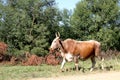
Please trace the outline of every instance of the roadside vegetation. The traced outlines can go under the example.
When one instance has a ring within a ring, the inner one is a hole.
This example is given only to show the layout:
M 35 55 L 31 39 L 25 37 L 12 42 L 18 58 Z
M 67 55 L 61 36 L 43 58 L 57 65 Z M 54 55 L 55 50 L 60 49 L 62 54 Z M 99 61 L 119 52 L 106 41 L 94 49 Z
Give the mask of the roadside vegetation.
M 101 68 L 99 64 L 100 64 L 100 62 L 97 58 L 96 61 L 97 63 L 95 69 L 91 72 L 90 73 L 89 69 L 91 66 L 91 62 L 90 60 L 84 61 L 79 61 L 79 65 L 80 69 L 79 71 L 75 71 L 74 67 L 74 63 L 72 62 L 66 63 L 64 68 L 65 68 L 64 72 L 61 72 L 60 69 L 60 65 L 53 66 L 51 65 L 43 64 L 36 66 L 22 66 L 19 64 L 14 66 L 12 65 L 6 64 L 2 65 L 4 64 L 0 64 L 0 80 L 26 80 L 30 78 L 40 78 L 45 77 L 43 78 L 51 77 L 55 77 L 68 75 L 83 74 L 97 73 L 100 72 L 115 71 L 120 71 L 120 53 L 115 51 L 116 52 L 113 52 L 111 53 L 117 53 L 116 54 L 116 55 L 107 55 L 104 62 L 104 70 L 101 70 Z M 109 50 L 106 54 L 109 52 L 110 54 L 111 52 L 111 50 L 110 52 Z M 117 54 L 117 57 L 116 56 Z
M 102 46 L 102 50 L 106 51 L 107 50 L 120 50 L 120 46 L 119 48 L 120 42 L 120 6 L 119 4 L 120 0 L 82 0 L 77 3 L 75 9 L 73 10 L 69 10 L 65 9 L 61 10 L 58 8 L 55 0 L 21 0 L 0 0 L 0 41 L 5 42 L 8 46 L 8 50 L 7 54 L 18 57 L 26 52 L 40 56 L 44 56 L 49 53 L 48 52 L 49 46 L 50 46 L 52 41 L 55 37 L 55 32 L 60 32 L 61 36 L 61 39 L 65 39 L 70 38 L 77 40 L 89 40 L 93 39 L 98 41 L 101 42 Z

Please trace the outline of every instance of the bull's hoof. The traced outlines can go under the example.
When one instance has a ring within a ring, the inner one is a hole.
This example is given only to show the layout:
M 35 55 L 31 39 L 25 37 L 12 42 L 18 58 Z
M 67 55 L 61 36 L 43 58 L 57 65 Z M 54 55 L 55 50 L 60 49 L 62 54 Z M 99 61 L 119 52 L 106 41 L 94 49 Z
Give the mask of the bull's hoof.
M 60 71 L 61 72 L 65 72 L 62 68 Z
M 61 69 L 61 72 L 70 72 L 72 70 L 69 68 L 64 68 L 66 69 Z
M 90 72 L 92 72 L 94 68 L 92 68 L 91 67 Z
M 69 70 L 65 68 L 60 70 L 62 71 L 60 72 L 65 72 Z
M 74 71 L 80 71 L 82 68 L 78 66 L 78 68 L 75 67 L 71 69 Z

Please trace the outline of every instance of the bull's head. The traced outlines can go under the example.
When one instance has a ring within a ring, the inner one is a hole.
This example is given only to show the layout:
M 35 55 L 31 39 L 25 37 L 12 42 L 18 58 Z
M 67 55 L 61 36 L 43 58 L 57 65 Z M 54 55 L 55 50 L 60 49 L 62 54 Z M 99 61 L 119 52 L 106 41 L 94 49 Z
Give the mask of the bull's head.
M 59 46 L 60 42 L 60 33 L 59 32 L 55 34 L 56 36 L 56 37 L 53 41 L 49 49 L 51 51 L 48 53 L 53 53 L 57 50 L 59 49 L 60 45 Z

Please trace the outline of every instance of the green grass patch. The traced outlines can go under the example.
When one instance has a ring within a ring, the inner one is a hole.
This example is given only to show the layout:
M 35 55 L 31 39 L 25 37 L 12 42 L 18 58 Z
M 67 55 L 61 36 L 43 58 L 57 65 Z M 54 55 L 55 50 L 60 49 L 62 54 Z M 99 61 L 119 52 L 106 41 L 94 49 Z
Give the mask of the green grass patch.
M 20 65 L 16 66 L 8 66 L 6 65 L 0 66 L 0 80 L 26 80 L 30 78 L 46 77 L 54 77 L 66 75 L 84 74 L 88 74 L 91 73 L 88 68 L 91 66 L 91 61 L 89 60 L 85 61 L 79 61 L 79 66 L 81 66 L 82 67 L 80 71 L 77 72 L 77 71 L 72 70 L 64 72 L 61 72 L 60 69 L 60 65 L 54 66 L 44 64 L 37 66 L 18 66 Z M 105 60 L 104 65 L 106 68 L 104 71 L 109 71 L 112 70 L 110 71 L 118 70 L 116 71 L 120 70 L 120 59 L 112 59 L 108 60 Z M 74 63 L 72 62 L 67 63 L 65 64 L 65 68 L 74 68 Z M 101 70 L 98 68 L 98 69 L 92 72 L 92 73 L 95 72 L 99 72 L 103 70 Z M 99 63 L 100 63 L 98 59 L 97 62 L 96 67 L 99 67 Z M 111 69 L 107 70 L 107 66 L 109 68 Z

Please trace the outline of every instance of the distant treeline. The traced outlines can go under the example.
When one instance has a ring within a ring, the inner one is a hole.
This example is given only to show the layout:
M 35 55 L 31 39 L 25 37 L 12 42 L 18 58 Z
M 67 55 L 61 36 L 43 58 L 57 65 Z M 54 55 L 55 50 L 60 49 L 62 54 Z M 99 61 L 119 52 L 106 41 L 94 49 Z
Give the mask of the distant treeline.
M 81 0 L 76 4 L 76 8 L 73 10 L 74 11 L 65 9 L 61 10 L 57 7 L 55 0 L 4 0 L 0 0 L 0 41 L 2 41 L 8 44 L 8 54 L 14 55 L 17 56 L 24 54 L 25 52 L 29 52 L 33 54 L 36 54 L 40 56 L 44 56 L 48 53 L 48 49 L 52 41 L 55 37 L 55 32 L 60 32 L 61 36 L 61 40 L 62 39 L 72 38 L 78 40 L 90 40 L 92 39 L 100 41 L 102 45 L 102 50 L 106 50 L 110 49 L 115 50 L 120 50 L 120 6 L 119 4 L 120 0 Z

